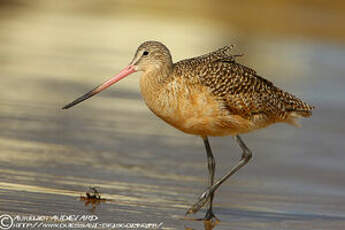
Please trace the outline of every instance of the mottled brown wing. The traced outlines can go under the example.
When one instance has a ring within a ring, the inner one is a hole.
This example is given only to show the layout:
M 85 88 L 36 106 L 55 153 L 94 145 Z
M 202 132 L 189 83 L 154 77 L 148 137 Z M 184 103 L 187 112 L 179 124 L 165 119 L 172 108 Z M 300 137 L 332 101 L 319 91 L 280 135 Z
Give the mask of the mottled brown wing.
M 232 114 L 238 114 L 246 118 L 250 118 L 254 115 L 261 114 L 280 120 L 285 118 L 289 113 L 294 112 L 299 115 L 307 117 L 311 115 L 311 111 L 313 107 L 302 101 L 292 94 L 285 92 L 273 85 L 273 83 L 261 77 L 252 69 L 238 63 L 234 60 L 240 55 L 230 55 L 228 52 L 232 47 L 226 47 L 209 54 L 186 60 L 176 63 L 176 71 L 181 71 L 181 75 L 188 76 L 191 80 L 206 86 L 210 88 L 213 93 L 223 100 L 227 110 Z M 182 73 L 188 70 L 188 74 Z
M 275 117 L 279 119 L 284 119 L 291 112 L 295 112 L 302 116 L 310 116 L 311 114 L 312 107 L 291 94 L 283 91 L 277 87 L 273 85 L 273 83 L 257 75 L 255 71 L 238 63 L 220 60 L 216 62 L 210 63 L 206 66 L 209 70 L 207 74 L 200 75 L 200 81 L 211 89 L 214 94 L 224 99 L 229 111 L 233 114 L 238 114 L 245 117 L 250 117 L 257 114 L 264 114 L 270 117 Z

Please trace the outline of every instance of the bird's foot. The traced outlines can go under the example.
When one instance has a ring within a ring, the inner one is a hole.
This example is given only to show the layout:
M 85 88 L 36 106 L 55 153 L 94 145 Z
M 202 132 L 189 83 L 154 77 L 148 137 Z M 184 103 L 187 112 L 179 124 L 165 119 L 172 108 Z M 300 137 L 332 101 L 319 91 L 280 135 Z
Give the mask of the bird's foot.
M 218 223 L 219 221 L 219 220 L 215 215 L 212 210 L 213 209 L 208 209 L 204 218 L 203 219 L 203 220 L 208 221 L 212 223 Z
M 212 210 L 213 209 L 208 209 L 204 217 L 202 218 L 197 219 L 200 221 L 204 221 L 205 223 L 206 224 L 210 226 L 214 226 L 219 223 L 219 219 L 216 217 Z
M 210 194 L 209 190 L 207 190 L 201 194 L 199 198 L 198 202 L 193 205 L 187 210 L 186 215 L 191 214 L 193 214 L 197 212 L 208 202 L 210 198 Z
M 203 221 L 204 225 L 204 229 L 207 230 L 213 230 L 214 228 L 220 221 L 214 214 L 212 210 L 212 209 L 209 208 L 206 213 L 206 214 L 203 218 L 199 218 L 193 219 L 195 218 L 189 218 L 186 220 L 199 221 Z M 186 216 L 185 218 L 187 218 Z

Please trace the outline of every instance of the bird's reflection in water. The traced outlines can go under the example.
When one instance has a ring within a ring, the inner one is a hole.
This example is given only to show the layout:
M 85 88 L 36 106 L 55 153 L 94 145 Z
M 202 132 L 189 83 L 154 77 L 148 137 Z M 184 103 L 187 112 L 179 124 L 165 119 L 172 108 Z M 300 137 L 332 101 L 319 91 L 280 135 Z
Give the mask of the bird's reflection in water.
M 101 198 L 101 194 L 98 191 L 96 187 L 91 187 L 90 186 L 89 191 L 86 192 L 86 196 L 80 196 L 80 201 L 84 202 L 84 205 L 87 206 L 90 204 L 91 204 L 91 209 L 89 210 L 95 210 L 97 206 L 103 202 L 110 201 L 107 199 Z
M 218 219 L 214 220 L 207 220 L 193 219 L 189 219 L 187 220 L 198 221 L 203 221 L 204 225 L 204 230 L 213 230 L 220 221 Z M 185 225 L 185 230 L 194 230 L 196 229 L 186 226 Z

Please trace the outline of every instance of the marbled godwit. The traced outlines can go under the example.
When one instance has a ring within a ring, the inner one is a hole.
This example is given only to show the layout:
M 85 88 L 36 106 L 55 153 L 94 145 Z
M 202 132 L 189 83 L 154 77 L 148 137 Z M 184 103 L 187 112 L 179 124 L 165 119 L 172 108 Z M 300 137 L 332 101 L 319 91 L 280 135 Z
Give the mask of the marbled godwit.
M 153 113 L 174 127 L 186 133 L 202 136 L 207 155 L 209 175 L 209 186 L 206 191 L 201 194 L 198 201 L 185 214 L 195 213 L 208 202 L 209 205 L 204 219 L 209 220 L 215 218 L 212 208 L 214 193 L 221 184 L 242 167 L 251 159 L 252 153 L 238 134 L 246 133 L 279 122 L 285 122 L 296 126 L 298 117 L 311 117 L 312 107 L 291 94 L 283 91 L 275 86 L 269 81 L 261 77 L 252 69 L 240 64 L 236 60 L 239 55 L 229 54 L 233 46 L 227 46 L 211 53 L 173 63 L 170 52 L 166 46 L 156 41 L 147 41 L 139 46 L 130 64 L 117 75 L 64 107 L 62 109 L 67 109 L 100 92 L 130 74 L 137 71 L 143 71 L 140 81 L 141 92 L 146 103 Z M 222 177 L 214 183 L 215 169 L 215 160 L 207 136 L 224 136 L 231 134 L 242 150 L 242 156 L 239 162 Z

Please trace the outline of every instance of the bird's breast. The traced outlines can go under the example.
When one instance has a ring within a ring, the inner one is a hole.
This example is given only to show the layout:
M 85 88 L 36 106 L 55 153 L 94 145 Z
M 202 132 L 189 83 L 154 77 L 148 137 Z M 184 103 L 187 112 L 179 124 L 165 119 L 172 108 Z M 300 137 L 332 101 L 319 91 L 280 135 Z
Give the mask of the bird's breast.
M 238 132 L 231 128 L 231 118 L 222 101 L 211 93 L 208 88 L 199 84 L 192 83 L 185 79 L 181 78 L 177 78 L 169 82 L 160 85 L 151 80 L 150 82 L 146 77 L 142 77 L 140 82 L 141 92 L 145 102 L 152 112 L 165 121 L 176 128 L 186 133 L 204 136 L 212 135 L 213 136 L 232 135 Z

